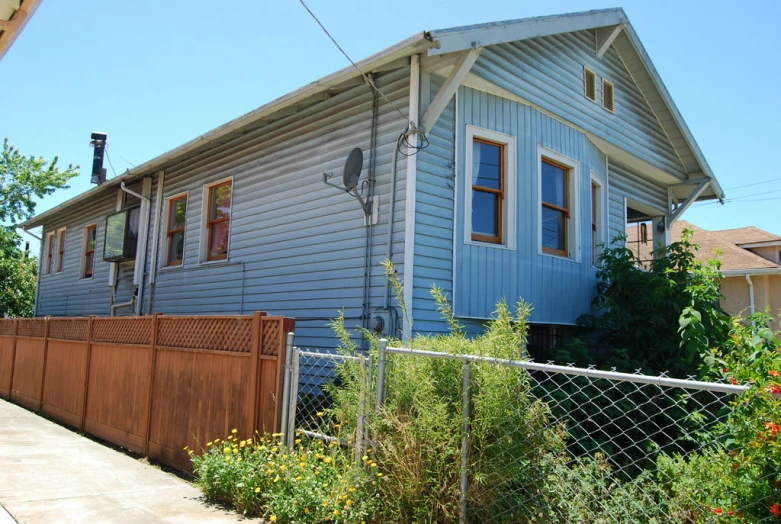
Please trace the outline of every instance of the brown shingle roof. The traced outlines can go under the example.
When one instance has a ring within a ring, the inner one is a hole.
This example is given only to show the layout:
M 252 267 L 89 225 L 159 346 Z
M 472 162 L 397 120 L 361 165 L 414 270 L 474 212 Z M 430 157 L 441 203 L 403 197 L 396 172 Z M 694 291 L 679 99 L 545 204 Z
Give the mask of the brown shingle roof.
M 710 231 L 702 229 L 685 221 L 678 221 L 673 224 L 672 239 L 675 243 L 681 240 L 684 229 L 689 229 L 693 231 L 691 242 L 700 246 L 696 254 L 696 258 L 703 261 L 717 257 L 722 263 L 722 270 L 737 270 L 781 268 L 779 264 L 774 263 L 746 249 L 740 247 L 733 239 L 743 243 L 770 241 L 776 239 L 781 240 L 780 237 L 753 227 L 719 231 Z M 652 247 L 650 239 L 648 244 L 629 243 L 629 247 L 643 260 L 650 260 Z M 627 235 L 630 240 L 637 238 L 637 225 L 632 224 L 627 227 Z M 736 232 L 746 231 L 745 237 Z
M 713 233 L 718 233 L 724 238 L 730 242 L 737 245 L 765 242 L 781 241 L 781 237 L 763 230 L 757 228 L 753 226 L 748 227 L 722 230 Z

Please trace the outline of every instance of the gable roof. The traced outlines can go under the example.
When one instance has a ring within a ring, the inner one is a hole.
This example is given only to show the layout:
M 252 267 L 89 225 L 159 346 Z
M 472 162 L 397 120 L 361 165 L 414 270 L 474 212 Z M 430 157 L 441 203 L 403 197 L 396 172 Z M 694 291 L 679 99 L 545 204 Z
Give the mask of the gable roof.
M 747 227 L 731 229 L 719 231 L 722 236 L 729 241 L 737 245 L 758 244 L 768 242 L 777 242 L 781 241 L 781 236 L 776 235 L 752 226 Z
M 402 68 L 410 55 L 421 53 L 431 56 L 458 52 L 476 47 L 576 31 L 604 28 L 616 28 L 613 45 L 620 47 L 623 36 L 629 43 L 624 42 L 621 56 L 670 138 L 684 166 L 694 182 L 708 177 L 713 185 L 703 192 L 698 199 L 723 198 L 723 193 L 698 147 L 622 9 L 616 8 L 481 24 L 431 31 L 424 31 L 357 63 L 357 67 L 347 67 L 277 99 L 136 167 L 21 224 L 26 229 L 40 226 L 46 218 L 88 198 L 105 189 L 146 176 L 173 164 L 185 157 L 216 146 L 236 136 L 257 128 L 273 120 L 305 108 L 322 99 L 317 95 L 326 95 L 346 85 L 351 86 L 361 79 L 361 74 L 391 68 L 394 64 Z M 677 197 L 683 199 L 697 186 L 690 182 L 672 190 Z
M 0 0 L 0 60 L 4 56 L 21 32 L 40 4 L 40 0 Z
M 728 230 L 714 231 L 705 230 L 683 220 L 673 223 L 672 238 L 674 242 L 680 241 L 684 230 L 687 229 L 693 232 L 691 242 L 699 246 L 699 250 L 695 254 L 697 259 L 704 262 L 709 259 L 718 258 L 721 262 L 722 272 L 726 275 L 755 270 L 767 270 L 773 272 L 777 271 L 781 273 L 781 265 L 775 263 L 739 246 L 734 240 L 739 237 L 735 236 L 735 231 L 750 230 L 768 236 L 779 238 L 777 236 L 754 227 Z M 629 243 L 629 247 L 644 261 L 652 258 L 651 251 L 653 247 L 650 242 L 646 244 Z M 628 227 L 628 238 L 636 238 L 636 229 L 639 225 L 633 224 Z

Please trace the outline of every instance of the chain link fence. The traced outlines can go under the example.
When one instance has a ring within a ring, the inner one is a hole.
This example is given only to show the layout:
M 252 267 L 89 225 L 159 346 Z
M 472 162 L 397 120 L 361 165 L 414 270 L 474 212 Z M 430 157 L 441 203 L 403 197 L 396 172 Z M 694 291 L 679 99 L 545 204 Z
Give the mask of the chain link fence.
M 708 522 L 715 518 L 712 507 L 703 507 L 697 486 L 672 487 L 681 462 L 696 455 L 704 458 L 726 451 L 718 429 L 731 411 L 730 403 L 747 388 L 739 386 L 519 361 L 387 347 L 382 343 L 375 367 L 369 354 L 344 355 L 295 349 L 289 366 L 291 394 L 286 427 L 290 439 L 296 432 L 353 447 L 357 463 L 368 447 L 396 452 L 408 442 L 387 419 L 398 416 L 386 409 L 390 388 L 401 388 L 417 367 L 437 363 L 429 383 L 421 382 L 421 389 L 430 389 L 436 395 L 447 395 L 446 429 L 456 436 L 441 452 L 440 460 L 451 465 L 437 481 L 444 486 L 441 495 L 461 522 Z M 405 393 L 411 399 L 395 398 L 394 403 L 415 402 L 416 390 Z M 393 475 L 393 469 L 410 465 L 391 462 L 382 465 Z

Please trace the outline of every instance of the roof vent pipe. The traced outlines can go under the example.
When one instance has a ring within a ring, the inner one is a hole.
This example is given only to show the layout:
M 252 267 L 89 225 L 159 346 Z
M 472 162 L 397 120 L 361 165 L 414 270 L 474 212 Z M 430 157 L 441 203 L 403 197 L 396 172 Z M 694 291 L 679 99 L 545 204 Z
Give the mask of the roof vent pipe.
M 91 178 L 91 183 L 98 185 L 100 185 L 106 181 L 106 170 L 103 166 L 103 161 L 107 137 L 106 133 L 92 132 L 90 144 L 94 149 L 93 158 L 93 164 Z

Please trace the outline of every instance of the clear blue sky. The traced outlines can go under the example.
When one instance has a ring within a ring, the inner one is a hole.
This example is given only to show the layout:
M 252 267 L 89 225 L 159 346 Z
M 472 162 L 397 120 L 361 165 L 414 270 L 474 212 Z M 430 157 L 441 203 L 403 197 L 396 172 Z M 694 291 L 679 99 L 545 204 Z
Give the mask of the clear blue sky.
M 38 204 L 39 213 L 89 188 L 92 149 L 87 146 L 91 130 L 108 132 L 110 156 L 117 173 L 141 163 L 288 92 L 348 64 L 296 0 L 219 2 L 130 0 L 108 2 L 45 0 L 0 64 L 0 136 L 7 136 L 23 153 L 59 157 L 62 163 L 81 164 L 83 173 L 69 190 L 59 191 Z M 724 205 L 695 204 L 684 218 L 708 230 L 754 225 L 781 235 L 781 224 L 772 210 L 781 205 L 781 170 L 773 159 L 781 144 L 781 1 L 624 1 L 623 6 L 669 90 L 731 202 Z M 599 0 L 551 0 L 536 3 L 504 0 L 400 3 L 334 0 L 308 0 L 308 4 L 355 61 L 361 59 L 420 31 L 484 22 L 620 6 Z

